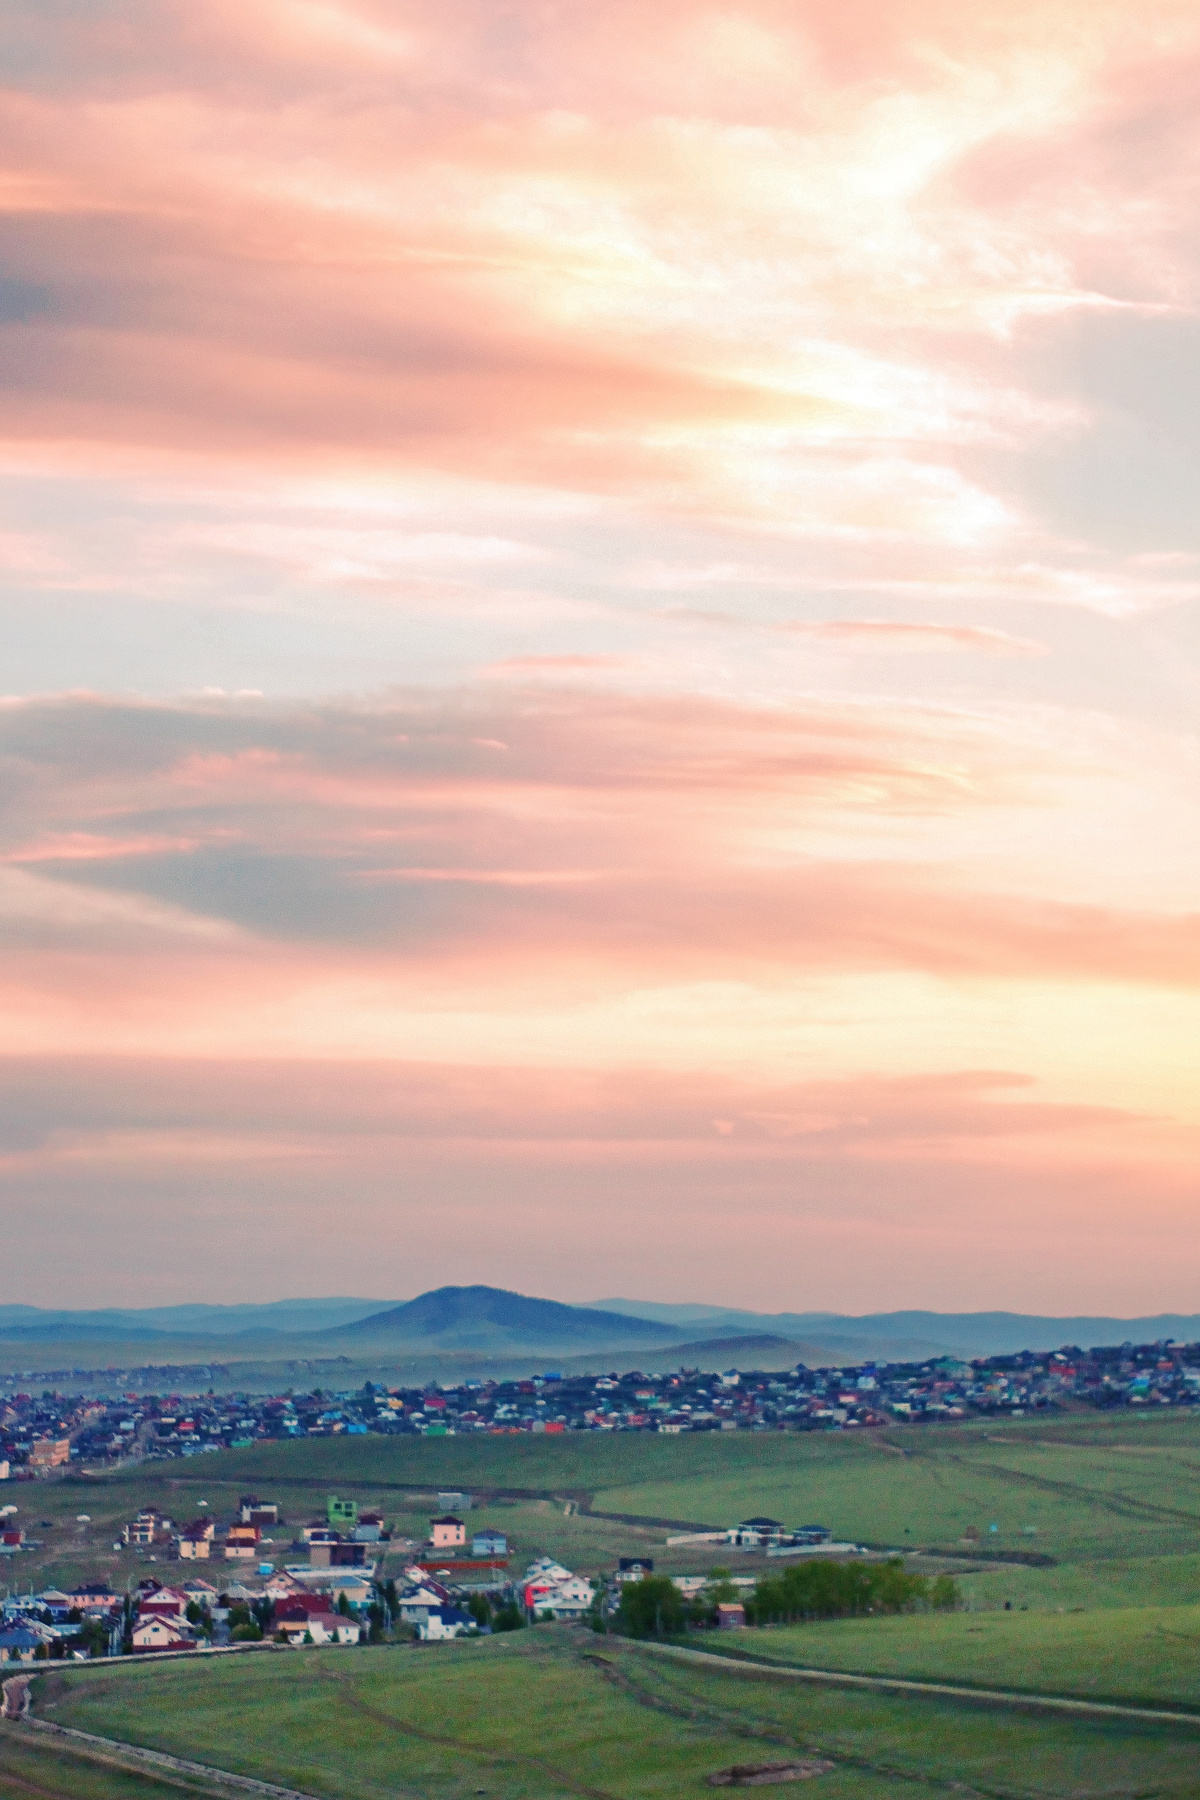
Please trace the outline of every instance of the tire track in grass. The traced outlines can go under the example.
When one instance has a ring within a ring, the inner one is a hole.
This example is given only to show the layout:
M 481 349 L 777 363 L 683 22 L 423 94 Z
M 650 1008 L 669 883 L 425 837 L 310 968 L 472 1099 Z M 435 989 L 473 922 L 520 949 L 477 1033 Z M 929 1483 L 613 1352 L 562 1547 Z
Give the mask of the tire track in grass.
M 1141 1522 L 1200 1524 L 1200 1514 L 1139 1500 L 1118 1490 L 1110 1492 L 1013 1468 L 1009 1466 L 945 1451 L 938 1452 L 935 1446 L 929 1455 L 937 1454 L 969 1472 L 990 1475 L 1003 1481 L 1029 1487 L 1080 1503 L 1086 1503 L 1116 1516 Z
M 321 1677 L 344 1687 L 343 1702 L 349 1709 L 386 1727 L 437 1747 L 447 1748 L 495 1768 L 509 1767 L 534 1772 L 550 1780 L 564 1791 L 582 1796 L 584 1800 L 619 1800 L 619 1796 L 580 1781 L 544 1759 L 512 1752 L 497 1752 L 445 1733 L 436 1733 L 366 1702 L 352 1688 L 352 1677 L 340 1674 L 335 1670 L 321 1670 Z
M 1057 1791 L 1002 1788 L 969 1783 L 951 1775 L 941 1775 L 867 1757 L 846 1748 L 747 1721 L 741 1712 L 704 1701 L 681 1706 L 656 1694 L 607 1657 L 592 1652 L 581 1659 L 597 1668 L 602 1677 L 628 1695 L 636 1704 L 724 1734 L 815 1755 L 847 1769 L 877 1777 L 964 1796 L 966 1800 L 1061 1800 Z

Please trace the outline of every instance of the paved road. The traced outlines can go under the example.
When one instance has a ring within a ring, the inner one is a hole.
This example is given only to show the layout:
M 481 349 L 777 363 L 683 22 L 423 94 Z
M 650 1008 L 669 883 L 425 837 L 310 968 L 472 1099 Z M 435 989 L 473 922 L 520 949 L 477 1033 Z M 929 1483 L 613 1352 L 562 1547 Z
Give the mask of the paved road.
M 626 1640 L 634 1649 L 751 1678 L 829 1684 L 886 1692 L 896 1692 L 1072 1715 L 1182 1725 L 1200 1729 L 1200 1713 L 1004 1690 L 987 1689 L 894 1677 L 869 1676 L 837 1671 L 746 1660 L 672 1645 Z

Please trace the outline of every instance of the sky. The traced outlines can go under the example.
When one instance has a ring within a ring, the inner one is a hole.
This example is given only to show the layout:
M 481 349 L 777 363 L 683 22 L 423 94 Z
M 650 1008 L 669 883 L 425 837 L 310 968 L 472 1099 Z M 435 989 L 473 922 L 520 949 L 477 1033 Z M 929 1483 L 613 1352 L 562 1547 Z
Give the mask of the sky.
M 905 1306 L 1131 1314 L 1200 1308 L 1200 731 L 1200 15 L 1192 0 L 757 0 L 582 4 L 553 0 L 0 0 L 0 1300 L 82 1306 L 352 1293 L 391 1298 L 476 1280 L 573 1301 L 609 1295 L 857 1313 Z

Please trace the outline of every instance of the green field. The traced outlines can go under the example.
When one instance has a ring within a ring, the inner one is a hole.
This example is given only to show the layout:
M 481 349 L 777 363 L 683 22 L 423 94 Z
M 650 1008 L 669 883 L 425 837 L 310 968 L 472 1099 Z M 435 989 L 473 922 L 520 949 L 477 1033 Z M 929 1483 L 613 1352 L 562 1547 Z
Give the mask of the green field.
M 1095 1610 L 1064 1615 L 1020 1611 L 850 1619 L 762 1629 L 719 1641 L 714 1647 L 792 1665 L 934 1680 L 1156 1706 L 1176 1704 L 1200 1710 L 1200 1606 Z
M 266 1554 L 286 1559 L 293 1527 L 323 1509 L 327 1493 L 341 1490 L 383 1510 L 399 1536 L 421 1538 L 438 1488 L 468 1488 L 481 1498 L 475 1518 L 506 1528 L 518 1560 L 544 1551 L 587 1573 L 610 1567 L 620 1554 L 651 1554 L 668 1571 L 701 1570 L 731 1553 L 690 1547 L 667 1550 L 668 1527 L 603 1518 L 604 1513 L 716 1526 L 762 1511 L 788 1523 L 823 1522 L 841 1539 L 916 1552 L 931 1547 L 974 1562 L 983 1572 L 965 1577 L 964 1591 L 973 1607 L 1013 1605 L 1047 1609 L 1200 1603 L 1200 1422 L 1189 1415 L 1132 1416 L 1128 1414 L 865 1434 L 707 1434 L 674 1438 L 636 1434 L 450 1438 L 429 1442 L 411 1438 L 321 1439 L 183 1461 L 153 1462 L 115 1474 L 12 1487 L 26 1529 L 44 1539 L 42 1550 L 13 1559 L 2 1577 L 19 1586 L 101 1575 L 121 1586 L 145 1558 L 112 1549 L 122 1524 L 143 1503 L 157 1504 L 179 1520 L 194 1516 L 201 1498 L 227 1517 L 240 1493 L 251 1489 L 280 1502 L 289 1523 Z M 979 1560 L 976 1548 L 1002 1558 L 1031 1556 L 1051 1566 Z M 753 1572 L 763 1559 L 740 1556 L 736 1566 Z
M 337 1491 L 381 1507 L 398 1535 L 384 1573 L 401 1566 L 400 1536 L 422 1537 L 439 1488 L 469 1488 L 478 1498 L 472 1518 L 507 1530 L 516 1567 L 543 1551 L 588 1574 L 611 1568 L 620 1554 L 652 1554 L 659 1569 L 701 1571 L 719 1561 L 753 1574 L 768 1561 L 714 1546 L 666 1546 L 667 1520 L 717 1526 L 762 1511 L 791 1524 L 820 1520 L 840 1538 L 909 1552 L 914 1568 L 957 1566 L 965 1610 L 955 1614 L 848 1620 L 703 1638 L 703 1647 L 785 1663 L 1083 1697 L 1200 1706 L 1200 1425 L 1189 1416 L 1083 1416 L 868 1434 L 597 1435 L 316 1440 L 12 1488 L 25 1524 L 44 1536 L 44 1548 L 9 1565 L 19 1584 L 101 1575 L 122 1587 L 147 1559 L 111 1549 L 119 1524 L 147 1501 L 187 1519 L 203 1497 L 226 1518 L 244 1490 L 280 1501 L 289 1524 L 265 1554 L 285 1561 L 292 1530 Z M 837 1764 L 818 1791 L 869 1799 L 922 1785 L 1002 1796 L 1200 1794 L 1200 1732 L 1027 1714 L 1014 1709 L 814 1688 L 673 1664 L 581 1629 L 541 1627 L 512 1637 L 459 1645 L 271 1654 L 200 1664 L 113 1664 L 56 1671 L 44 1716 L 282 1782 L 333 1800 L 381 1800 L 386 1796 L 649 1796 L 701 1790 L 705 1774 L 740 1760 L 778 1760 L 786 1746 L 816 1746 Z M 168 1790 L 144 1777 L 91 1769 L 75 1790 L 61 1782 L 61 1760 L 0 1732 L 0 1791 L 110 1800 Z M 228 1566 L 218 1561 L 196 1569 L 219 1583 Z M 25 1774 L 2 1758 L 25 1756 Z
M 705 1776 L 736 1763 L 779 1760 L 791 1752 L 818 1753 L 835 1763 L 818 1787 L 827 1800 L 882 1800 L 915 1785 L 935 1793 L 968 1790 L 991 1795 L 1196 1794 L 1200 1731 L 1068 1718 L 1049 1721 L 1006 1709 L 751 1682 L 736 1673 L 670 1665 L 625 1644 L 570 1627 L 541 1627 L 512 1637 L 422 1651 L 285 1652 L 224 1661 L 69 1670 L 54 1678 L 46 1717 L 339 1800 L 383 1800 L 383 1796 L 451 1800 L 483 1792 L 497 1800 L 554 1800 L 574 1794 L 621 1800 L 704 1793 Z

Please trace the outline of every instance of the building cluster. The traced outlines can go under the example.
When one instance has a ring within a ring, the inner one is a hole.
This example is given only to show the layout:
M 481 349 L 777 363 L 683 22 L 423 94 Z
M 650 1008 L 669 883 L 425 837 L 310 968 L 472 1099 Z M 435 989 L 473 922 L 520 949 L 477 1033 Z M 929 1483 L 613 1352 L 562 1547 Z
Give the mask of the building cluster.
M 268 1440 L 375 1433 L 441 1436 L 450 1434 L 638 1430 L 675 1434 L 700 1430 L 820 1430 L 1026 1412 L 1082 1405 L 1104 1408 L 1200 1405 L 1200 1345 L 1161 1343 L 1011 1354 L 967 1361 L 948 1356 L 915 1363 L 873 1362 L 834 1368 L 753 1371 L 642 1373 L 566 1376 L 553 1372 L 524 1380 L 391 1389 L 367 1383 L 355 1392 L 276 1396 L 150 1394 L 93 1399 L 12 1392 L 0 1397 L 0 1481 L 50 1473 L 62 1466 L 108 1466 L 137 1457 L 187 1457 Z

